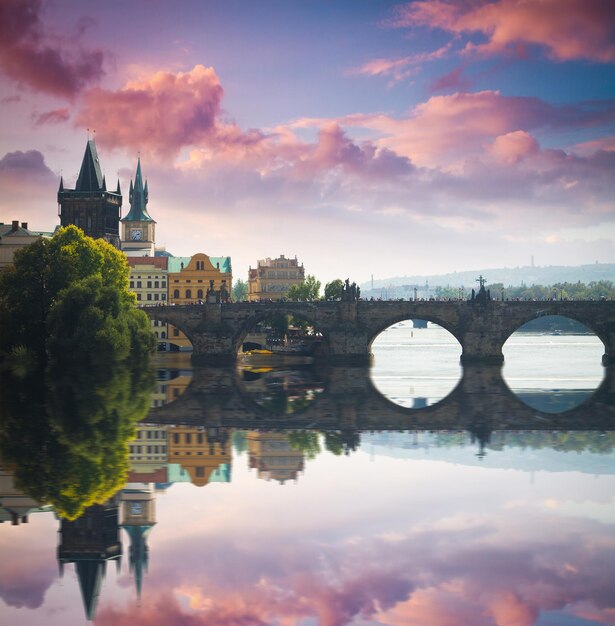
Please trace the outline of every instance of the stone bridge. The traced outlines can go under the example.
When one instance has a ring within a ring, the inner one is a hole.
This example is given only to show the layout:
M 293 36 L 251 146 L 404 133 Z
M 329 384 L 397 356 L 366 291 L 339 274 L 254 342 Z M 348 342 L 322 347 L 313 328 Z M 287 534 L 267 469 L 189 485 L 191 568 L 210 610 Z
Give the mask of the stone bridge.
M 276 415 L 258 403 L 240 379 L 239 370 L 231 367 L 195 367 L 192 381 L 185 393 L 172 403 L 152 409 L 144 421 L 149 423 L 186 424 L 203 426 L 209 428 L 352 430 L 449 430 L 464 429 L 476 433 L 498 430 L 609 430 L 615 429 L 615 367 L 605 368 L 605 376 L 599 388 L 584 402 L 576 408 L 557 414 L 542 412 L 529 407 L 513 393 L 502 378 L 500 366 L 465 365 L 460 381 L 447 397 L 433 405 L 419 408 L 400 407 L 382 395 L 373 385 L 367 367 L 323 367 L 316 370 L 316 379 L 322 390 L 305 407 L 290 415 Z
M 216 363 L 233 362 L 245 337 L 260 322 L 275 313 L 291 314 L 307 321 L 324 336 L 322 356 L 332 363 L 347 364 L 365 364 L 370 362 L 372 342 L 383 330 L 400 321 L 411 319 L 423 319 L 438 324 L 450 332 L 461 344 L 461 362 L 466 363 L 486 363 L 499 364 L 503 362 L 502 347 L 511 334 L 527 322 L 542 316 L 555 315 L 567 317 L 582 323 L 600 338 L 605 348 L 603 364 L 615 363 L 615 301 L 490 301 L 482 304 L 470 301 L 360 301 L 356 302 L 286 302 L 264 303 L 198 304 L 174 306 L 144 306 L 143 309 L 150 318 L 171 324 L 184 332 L 193 345 L 193 361 L 204 363 Z

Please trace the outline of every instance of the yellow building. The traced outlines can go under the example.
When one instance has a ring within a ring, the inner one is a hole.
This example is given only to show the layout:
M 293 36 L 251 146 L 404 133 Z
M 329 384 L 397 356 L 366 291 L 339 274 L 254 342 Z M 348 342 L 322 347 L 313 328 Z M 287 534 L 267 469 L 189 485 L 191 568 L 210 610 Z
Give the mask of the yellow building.
M 278 258 L 258 260 L 256 268 L 249 268 L 248 285 L 248 301 L 271 300 L 279 300 L 285 297 L 291 286 L 299 285 L 303 282 L 305 275 L 304 266 L 298 264 L 297 257 L 290 259 L 282 255 Z
M 168 463 L 179 464 L 189 473 L 192 484 L 202 487 L 210 482 L 230 482 L 231 452 L 230 432 L 226 429 L 179 426 L 170 426 L 168 430 Z
M 210 257 L 202 252 L 189 257 L 168 257 L 168 303 L 173 304 L 183 304 L 212 301 L 226 300 L 225 294 L 230 295 L 232 284 L 232 270 L 230 257 Z M 169 325 L 168 330 L 169 335 L 170 349 L 189 350 L 191 345 L 186 336 L 177 329 Z

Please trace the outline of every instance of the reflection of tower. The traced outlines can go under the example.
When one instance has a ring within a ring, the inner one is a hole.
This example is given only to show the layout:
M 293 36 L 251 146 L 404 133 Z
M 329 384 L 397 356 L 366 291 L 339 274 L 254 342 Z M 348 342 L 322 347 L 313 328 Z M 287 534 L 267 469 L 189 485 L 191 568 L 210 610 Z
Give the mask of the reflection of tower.
M 302 451 L 292 448 L 285 433 L 250 431 L 247 436 L 249 460 L 249 467 L 257 469 L 258 478 L 269 480 L 277 480 L 282 484 L 287 480 L 297 480 L 299 474 L 304 468 L 304 456 Z
M 122 527 L 128 533 L 131 543 L 129 553 L 129 559 L 130 571 L 134 574 L 137 597 L 140 598 L 142 589 L 143 575 L 147 572 L 148 564 L 148 549 L 146 538 L 152 527 L 156 524 L 155 515 L 155 492 L 153 483 L 145 484 L 137 484 L 129 483 L 122 491 L 120 497 L 122 505 Z
M 98 599 L 105 574 L 107 561 L 115 560 L 119 570 L 122 551 L 118 523 L 118 505 L 115 497 L 103 504 L 88 507 L 82 516 L 73 521 L 62 520 L 60 527 L 60 543 L 58 547 L 58 560 L 62 576 L 65 563 L 74 563 L 79 581 L 85 612 L 88 620 L 94 620 Z

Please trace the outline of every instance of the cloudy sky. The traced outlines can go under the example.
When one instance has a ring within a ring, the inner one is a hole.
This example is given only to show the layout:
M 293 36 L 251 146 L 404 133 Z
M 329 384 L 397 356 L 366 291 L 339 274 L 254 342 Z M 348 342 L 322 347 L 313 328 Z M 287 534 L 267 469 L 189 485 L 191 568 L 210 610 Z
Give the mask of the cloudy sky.
M 199 252 L 233 257 L 234 277 L 246 278 L 248 266 L 267 256 L 296 255 L 322 282 L 338 277 L 356 280 L 501 266 L 538 265 L 615 262 L 615 16 L 611 0 L 421 0 L 407 3 L 370 0 L 224 0 L 107 0 L 0 0 L 0 221 L 25 220 L 32 229 L 52 229 L 58 222 L 55 198 L 60 176 L 73 187 L 88 136 L 94 131 L 101 162 L 110 187 L 119 179 L 126 194 L 139 154 L 150 191 L 149 213 L 157 220 L 157 242 L 178 256 Z

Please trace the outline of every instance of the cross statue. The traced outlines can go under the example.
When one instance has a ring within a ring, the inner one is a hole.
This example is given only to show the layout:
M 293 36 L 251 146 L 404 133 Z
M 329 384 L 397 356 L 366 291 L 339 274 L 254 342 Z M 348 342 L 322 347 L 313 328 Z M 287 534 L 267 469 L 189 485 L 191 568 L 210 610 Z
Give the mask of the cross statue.
M 481 288 L 483 288 L 484 284 L 486 283 L 486 279 L 482 277 L 482 275 L 481 274 L 477 280 L 476 278 L 476 282 L 479 282 Z

